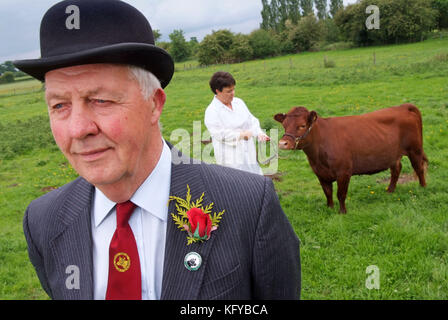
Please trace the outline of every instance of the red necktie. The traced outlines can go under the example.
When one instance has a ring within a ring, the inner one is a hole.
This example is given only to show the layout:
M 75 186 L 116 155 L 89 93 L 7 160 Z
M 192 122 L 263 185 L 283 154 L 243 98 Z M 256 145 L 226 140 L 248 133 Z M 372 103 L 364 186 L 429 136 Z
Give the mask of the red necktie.
M 130 201 L 116 204 L 117 227 L 110 244 L 109 253 L 109 269 L 108 284 L 106 296 L 106 300 L 141 300 L 141 274 L 139 257 L 136 243 L 134 235 L 128 222 L 136 206 Z

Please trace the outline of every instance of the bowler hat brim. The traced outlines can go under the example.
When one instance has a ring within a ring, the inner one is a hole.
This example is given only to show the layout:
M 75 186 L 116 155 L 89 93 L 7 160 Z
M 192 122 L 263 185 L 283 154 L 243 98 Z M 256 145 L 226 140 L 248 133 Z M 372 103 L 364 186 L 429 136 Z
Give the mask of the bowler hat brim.
M 20 60 L 13 62 L 16 67 L 22 71 L 43 82 L 45 81 L 45 74 L 50 71 L 61 68 L 80 65 L 102 63 L 125 64 L 138 66 L 153 73 L 160 81 L 162 88 L 166 87 L 172 78 L 174 71 L 174 63 L 171 57 L 167 52 L 160 48 L 150 44 L 136 43 L 120 43 L 82 51 L 51 57 L 47 57 L 38 59 Z

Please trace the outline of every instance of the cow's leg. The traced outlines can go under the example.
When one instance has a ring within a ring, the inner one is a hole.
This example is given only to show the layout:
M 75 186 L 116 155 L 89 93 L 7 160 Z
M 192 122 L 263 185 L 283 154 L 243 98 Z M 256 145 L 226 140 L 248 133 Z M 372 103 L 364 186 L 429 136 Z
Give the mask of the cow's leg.
M 319 180 L 325 195 L 327 199 L 327 206 L 331 208 L 335 207 L 334 206 L 333 197 L 332 195 L 333 191 L 333 186 L 332 182 L 325 181 L 320 178 L 319 179 Z
M 391 178 L 389 186 L 387 190 L 390 193 L 394 192 L 396 187 L 397 182 L 402 168 L 401 160 L 401 156 L 394 165 L 390 168 L 391 172 Z
M 344 175 L 337 178 L 337 186 L 338 184 L 337 196 L 339 201 L 340 209 L 340 213 L 346 214 L 345 213 L 347 212 L 345 204 L 345 201 L 351 176 L 349 175 Z
M 411 162 L 413 168 L 419 179 L 419 182 L 422 187 L 426 187 L 425 172 L 425 158 L 423 151 L 419 150 L 411 150 L 408 155 Z

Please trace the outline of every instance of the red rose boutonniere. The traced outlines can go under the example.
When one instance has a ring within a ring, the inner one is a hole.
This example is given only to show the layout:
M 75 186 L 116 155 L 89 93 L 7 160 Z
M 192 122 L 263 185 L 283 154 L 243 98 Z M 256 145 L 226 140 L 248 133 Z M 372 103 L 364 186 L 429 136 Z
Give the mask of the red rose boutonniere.
M 191 199 L 190 189 L 187 184 L 187 192 L 186 199 L 174 196 L 170 196 L 169 201 L 176 201 L 177 214 L 171 213 L 172 217 L 178 228 L 188 233 L 187 240 L 187 245 L 200 241 L 208 240 L 210 237 L 212 232 L 217 229 L 225 210 L 218 213 L 211 214 L 214 203 L 212 203 L 204 207 L 202 203 L 204 195 L 204 192 L 198 200 L 192 202 Z

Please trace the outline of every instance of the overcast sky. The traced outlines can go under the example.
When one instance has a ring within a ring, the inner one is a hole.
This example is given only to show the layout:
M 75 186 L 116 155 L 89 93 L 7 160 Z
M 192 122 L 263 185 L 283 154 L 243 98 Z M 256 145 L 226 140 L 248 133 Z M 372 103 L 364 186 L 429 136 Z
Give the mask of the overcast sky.
M 261 0 L 226 0 L 222 1 L 208 0 L 123 0 L 140 10 L 148 19 L 153 29 L 159 29 L 162 34 L 162 40 L 168 40 L 168 35 L 175 29 L 180 29 L 184 31 L 187 41 L 192 37 L 197 37 L 199 41 L 213 30 L 229 29 L 233 32 L 249 33 L 258 28 L 261 21 Z M 9 60 L 36 58 L 40 57 L 39 42 L 39 35 L 40 21 L 47 10 L 60 0 L 0 0 L 0 63 Z M 344 4 L 357 2 L 355 0 L 344 0 Z

